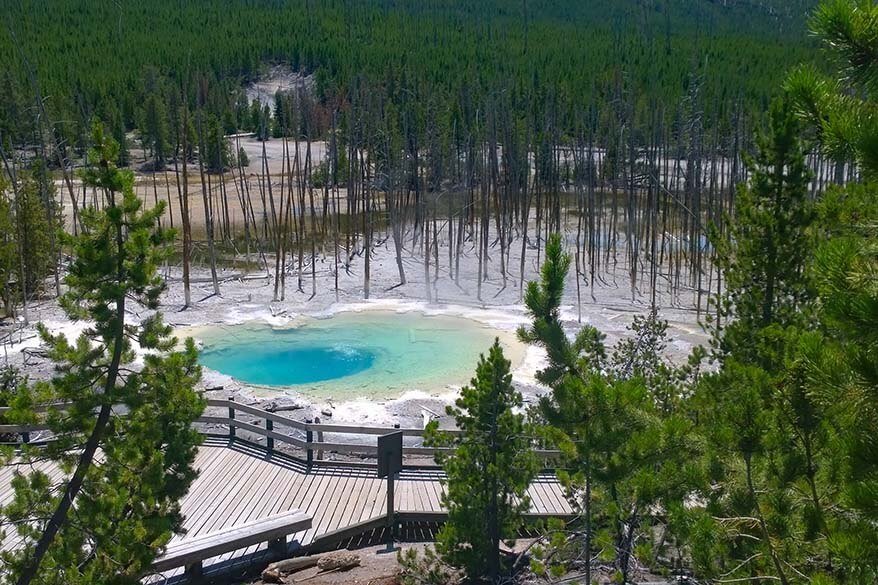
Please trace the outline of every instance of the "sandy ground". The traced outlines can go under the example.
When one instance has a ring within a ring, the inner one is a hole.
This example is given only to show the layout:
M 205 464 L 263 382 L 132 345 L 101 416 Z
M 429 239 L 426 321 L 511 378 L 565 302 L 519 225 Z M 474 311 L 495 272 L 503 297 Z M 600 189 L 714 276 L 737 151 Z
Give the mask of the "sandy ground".
M 243 168 L 243 177 L 237 167 L 222 174 L 205 173 L 204 184 L 197 163 L 187 165 L 188 191 L 187 201 L 194 239 L 204 239 L 206 221 L 204 200 L 206 192 L 218 233 L 222 222 L 227 222 L 231 233 L 242 234 L 244 229 L 244 202 L 249 201 L 248 217 L 254 217 L 260 226 L 272 216 L 272 199 L 277 213 L 282 200 L 286 196 L 288 167 L 303 169 L 309 149 L 307 144 L 275 139 L 262 142 L 252 137 L 243 136 L 230 139 L 230 146 L 235 153 L 240 147 L 248 154 L 249 165 Z M 156 172 L 135 172 L 135 192 L 149 209 L 159 201 L 164 202 L 167 207 L 163 220 L 169 225 L 180 228 L 182 215 L 180 196 L 182 189 L 182 163 L 176 168 L 171 164 L 166 169 Z M 306 191 L 306 215 L 310 215 L 310 198 L 313 192 L 317 216 L 321 215 L 324 201 L 328 201 L 328 207 L 344 211 L 345 188 L 327 193 L 321 188 Z M 67 187 L 59 176 L 54 183 L 62 211 L 69 229 L 73 224 L 73 207 Z M 85 189 L 80 181 L 74 181 L 74 192 L 80 206 L 95 201 L 95 193 Z M 315 167 L 325 158 L 327 144 L 321 141 L 310 144 L 311 165 Z M 135 169 L 147 162 L 141 150 L 132 140 L 131 156 Z

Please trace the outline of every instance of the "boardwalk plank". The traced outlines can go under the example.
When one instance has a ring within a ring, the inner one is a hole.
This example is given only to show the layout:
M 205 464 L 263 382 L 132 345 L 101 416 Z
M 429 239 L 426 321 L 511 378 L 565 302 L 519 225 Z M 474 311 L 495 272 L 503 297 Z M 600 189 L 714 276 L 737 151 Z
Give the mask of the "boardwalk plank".
M 369 498 L 364 504 L 362 513 L 360 517 L 360 523 L 374 518 L 386 513 L 386 479 L 373 478 L 370 483 L 371 493 Z
M 352 520 L 354 514 L 359 512 L 365 500 L 365 491 L 369 483 L 369 479 L 364 476 L 358 477 L 353 490 L 351 490 L 348 504 L 344 506 L 343 513 L 340 518 L 338 524 L 341 527 L 349 526 L 355 523 Z
M 531 509 L 537 513 L 545 513 L 547 509 L 543 501 L 543 497 L 544 495 L 537 482 L 535 482 L 528 488 L 527 492 L 531 501 Z
M 231 504 L 230 503 L 246 483 L 246 479 L 258 464 L 259 460 L 255 458 L 244 456 L 242 464 L 235 470 L 233 479 L 220 478 L 215 490 L 206 496 L 206 505 L 191 527 L 191 536 L 197 536 L 208 533 L 224 515 Z
M 199 474 L 181 504 L 187 534 L 177 536 L 171 541 L 177 545 L 198 536 L 241 525 L 293 509 L 300 509 L 313 517 L 312 527 L 291 536 L 304 545 L 327 533 L 386 515 L 386 479 L 376 477 L 373 470 L 319 467 L 307 472 L 302 465 L 280 454 L 270 456 L 260 447 L 236 444 L 232 447 L 214 444 L 201 447 L 195 459 Z M 395 510 L 407 512 L 442 512 L 442 472 L 432 470 L 407 470 L 396 482 Z M 561 487 L 553 476 L 545 475 L 537 479 L 528 489 L 532 511 L 541 514 L 570 514 L 570 508 Z M 15 466 L 0 467 L 0 503 L 6 503 L 12 496 L 10 482 Z M 264 542 L 210 559 L 206 564 L 247 555 L 266 548 Z M 53 481 L 64 480 L 60 469 L 50 462 L 41 462 L 35 467 L 49 474 Z M 18 539 L 15 535 L 0 544 L 0 550 L 16 546 Z
M 331 512 L 325 516 L 324 521 L 317 529 L 317 534 L 322 534 L 333 531 L 339 527 L 339 522 L 345 508 L 351 503 L 349 499 L 350 494 L 357 480 L 355 476 L 347 475 L 339 482 L 334 484 L 328 504 L 328 510 Z
M 243 489 L 243 493 L 248 495 L 239 500 L 237 506 L 237 512 L 233 509 L 231 514 L 222 521 L 222 525 L 213 530 L 223 530 L 236 525 L 243 524 L 262 518 L 261 511 L 270 497 L 263 488 L 268 481 L 270 485 L 269 492 L 273 491 L 271 487 L 276 487 L 274 480 L 282 468 L 268 462 L 262 462 L 256 472 L 250 477 L 247 484 Z M 216 562 L 222 562 L 238 555 L 248 554 L 259 549 L 265 543 L 256 543 L 247 549 L 226 553 L 220 556 Z
M 205 519 L 205 514 L 215 508 L 223 489 L 236 482 L 246 471 L 249 462 L 247 455 L 233 450 L 228 450 L 216 459 L 209 476 L 196 480 L 199 484 L 203 484 L 204 489 L 197 489 L 200 485 L 196 485 L 184 499 L 182 506 L 182 510 L 185 517 L 184 526 L 192 537 L 197 535 L 197 530 Z
M 307 509 L 308 513 L 312 515 L 313 519 L 312 528 L 303 534 L 301 542 L 304 544 L 310 543 L 315 537 L 316 530 L 315 526 L 321 521 L 326 511 L 325 506 L 321 504 L 326 500 L 328 491 L 333 484 L 334 478 L 329 474 L 320 474 L 317 480 L 311 484 L 311 488 L 306 496 L 309 502 Z
M 441 500 L 442 494 L 442 486 L 438 480 L 433 480 L 429 482 L 429 486 L 431 490 L 431 511 L 438 512 L 442 510 Z
M 197 478 L 189 493 L 185 496 L 181 505 L 181 510 L 186 518 L 184 525 L 190 531 L 195 529 L 198 519 L 208 507 L 215 503 L 216 495 L 221 492 L 222 487 L 237 480 L 240 474 L 244 473 L 247 455 L 230 449 L 226 449 L 214 461 L 202 477 Z
M 570 508 L 565 496 L 562 488 L 559 483 L 546 480 L 542 482 L 543 489 L 549 497 L 552 510 L 558 512 L 565 511 L 569 512 Z

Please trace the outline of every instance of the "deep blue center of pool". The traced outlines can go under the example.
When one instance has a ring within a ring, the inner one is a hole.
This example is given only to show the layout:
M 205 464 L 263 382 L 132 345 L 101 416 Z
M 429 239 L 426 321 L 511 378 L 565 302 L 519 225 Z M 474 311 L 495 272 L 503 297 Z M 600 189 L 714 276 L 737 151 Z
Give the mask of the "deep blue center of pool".
M 376 355 L 367 349 L 344 346 L 308 347 L 286 347 L 269 344 L 262 344 L 236 348 L 207 349 L 201 353 L 201 362 L 208 367 L 233 374 L 237 378 L 256 384 L 267 385 L 291 385 L 312 383 L 341 378 L 362 372 L 373 366 Z

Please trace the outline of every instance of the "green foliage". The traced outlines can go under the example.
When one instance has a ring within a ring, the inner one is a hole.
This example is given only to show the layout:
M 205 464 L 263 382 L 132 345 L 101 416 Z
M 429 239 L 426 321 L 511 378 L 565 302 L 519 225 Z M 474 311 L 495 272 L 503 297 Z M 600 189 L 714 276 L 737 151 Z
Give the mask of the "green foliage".
M 436 547 L 443 560 L 452 566 L 461 568 L 470 580 L 495 582 L 510 568 L 501 566 L 500 542 L 515 538 L 522 525 L 522 514 L 529 509 L 530 503 L 526 491 L 538 471 L 539 463 L 532 451 L 531 431 L 519 411 L 523 405 L 522 396 L 513 387 L 509 363 L 497 339 L 486 357 L 482 354 L 472 382 L 462 390 L 454 405 L 447 408 L 448 415 L 454 416 L 460 435 L 439 431 L 435 420 L 426 433 L 427 445 L 451 447 L 451 451 L 437 456 L 446 474 L 445 492 L 442 499 L 448 511 L 448 521 L 438 533 Z
M 252 105 L 251 114 L 251 120 L 252 128 L 259 140 L 264 141 L 270 137 L 272 124 L 271 123 L 270 110 L 268 106 L 262 106 L 259 101 L 254 100 Z
M 602 334 L 590 326 L 582 329 L 572 341 L 567 338 L 559 319 L 564 280 L 571 260 L 562 250 L 560 236 L 554 235 L 548 240 L 541 281 L 529 283 L 525 299 L 533 324 L 519 331 L 520 339 L 545 347 L 550 361 L 537 377 L 552 388 L 551 394 L 540 400 L 539 415 L 548 425 L 545 432 L 564 453 L 564 470 L 559 475 L 582 519 L 584 558 L 591 558 L 597 548 L 613 560 L 620 579 L 627 580 L 637 540 L 651 533 L 649 508 L 662 504 L 668 506 L 681 502 L 700 477 L 696 443 L 691 439 L 692 423 L 677 410 L 681 398 L 674 385 L 694 371 L 693 367 L 677 373 L 662 357 L 667 326 L 653 311 L 648 317 L 635 319 L 633 340 L 620 342 L 608 360 Z
M 613 375 L 621 379 L 642 379 L 660 410 L 667 414 L 681 411 L 693 385 L 699 380 L 705 352 L 701 346 L 694 348 L 685 365 L 675 365 L 665 356 L 668 340 L 668 322 L 661 319 L 656 308 L 652 308 L 646 315 L 636 315 L 628 329 L 629 336 L 619 341 L 612 351 L 608 366 Z
M 149 153 L 153 160 L 153 169 L 162 170 L 170 155 L 170 143 L 168 125 L 168 115 L 164 99 L 156 90 L 149 94 L 143 107 L 138 125 L 140 129 L 141 139 L 144 149 Z
M 820 398 L 821 387 L 812 374 L 812 357 L 824 354 L 827 341 L 825 333 L 770 326 L 760 336 L 773 338 L 777 352 L 771 361 L 776 366 L 770 370 L 738 362 L 733 354 L 718 372 L 707 375 L 697 389 L 692 406 L 698 414 L 702 434 L 708 439 L 707 464 L 710 471 L 710 489 L 703 493 L 707 505 L 701 522 L 714 528 L 694 535 L 697 545 L 713 551 L 714 557 L 701 556 L 695 565 L 703 576 L 723 575 L 734 579 L 755 573 L 770 575 L 788 583 L 797 582 L 797 575 L 812 575 L 828 571 L 833 557 L 828 546 L 833 537 L 832 519 L 839 501 L 839 471 L 843 459 L 837 437 L 839 420 L 833 413 L 834 406 Z
M 0 407 L 7 407 L 11 406 L 16 397 L 27 383 L 26 377 L 22 375 L 19 370 L 11 366 L 6 365 L 0 368 Z M 0 433 L 0 442 L 14 444 L 21 438 L 11 433 Z M 0 462 L 3 462 L 12 448 L 4 445 L 0 447 Z M 8 418 L 4 413 L 0 413 L 0 424 L 9 424 Z
M 860 201 L 861 219 L 820 245 L 812 270 L 821 301 L 821 318 L 826 332 L 802 349 L 804 374 L 810 383 L 813 398 L 831 417 L 835 475 L 831 478 L 838 486 L 837 510 L 831 519 L 829 542 L 833 557 L 849 582 L 866 582 L 878 579 L 878 529 L 873 521 L 878 515 L 878 378 L 876 366 L 878 351 L 878 287 L 875 282 L 878 271 L 878 244 L 875 237 L 875 199 L 878 188 L 872 185 L 866 187 L 853 187 L 854 199 Z
M 29 169 L 18 173 L 16 189 L 6 177 L 0 177 L 0 297 L 3 303 L 3 316 L 13 315 L 15 303 L 22 301 L 23 295 L 30 299 L 44 291 L 45 279 L 56 270 L 55 249 L 56 232 L 60 227 L 60 218 L 55 217 L 56 199 L 52 179 L 42 159 L 35 159 Z
M 239 147 L 237 157 L 237 165 L 242 168 L 246 168 L 250 163 L 249 158 L 246 152 L 243 147 Z
M 815 134 L 824 150 L 839 161 L 850 156 L 868 181 L 830 190 L 809 210 L 802 179 L 789 181 L 789 198 L 767 217 L 751 212 L 755 202 L 775 200 L 759 195 L 783 193 L 759 174 L 750 189 L 756 196 L 737 203 L 748 207 L 739 216 L 731 260 L 720 264 L 733 296 L 734 322 L 723 330 L 719 342 L 726 351 L 721 370 L 703 378 L 692 403 L 709 446 L 710 489 L 703 494 L 707 508 L 680 523 L 691 535 L 696 566 L 702 575 L 732 580 L 759 576 L 784 583 L 867 583 L 878 579 L 878 532 L 873 521 L 878 515 L 878 444 L 878 389 L 875 330 L 878 301 L 875 226 L 877 215 L 874 146 L 878 132 L 870 97 L 878 71 L 874 61 L 877 11 L 873 2 L 827 0 L 816 10 L 812 27 L 839 59 L 842 69 L 834 80 L 804 67 L 792 73 L 785 86 L 798 115 Z M 778 178 L 799 168 L 796 130 L 786 110 L 773 114 L 774 140 L 763 143 L 763 167 Z M 779 295 L 766 312 L 767 281 L 773 265 Z M 780 144 L 796 156 L 782 158 Z
M 459 576 L 454 569 L 445 564 L 431 547 L 426 547 L 423 556 L 419 555 L 415 548 L 410 548 L 398 551 L 397 560 L 400 566 L 400 582 L 404 585 L 445 585 L 459 581 Z
M 198 112 L 197 117 L 197 125 L 199 129 L 199 150 L 203 159 L 204 166 L 209 172 L 220 173 L 229 167 L 231 162 L 231 156 L 229 144 L 225 137 L 220 121 L 215 115 Z
M 279 89 L 275 92 L 272 122 L 272 136 L 278 138 L 289 135 L 292 128 L 293 120 L 289 119 L 289 114 L 292 110 L 291 97 L 288 93 L 286 94 Z
M 50 206 L 54 206 L 55 191 L 50 177 L 46 171 L 44 163 L 38 160 L 29 172 L 21 174 L 21 181 L 18 198 L 15 203 L 15 223 L 18 252 L 24 260 L 20 263 L 18 278 L 20 292 L 30 298 L 43 291 L 43 283 L 47 276 L 55 271 L 55 260 L 53 253 L 53 231 L 58 227 L 52 224 Z
M 802 321 L 809 294 L 804 268 L 813 247 L 807 231 L 813 220 L 813 209 L 808 197 L 810 174 L 806 167 L 799 125 L 787 101 L 776 101 L 771 107 L 769 132 L 757 139 L 757 153 L 746 161 L 751 174 L 748 184 L 740 186 L 736 200 L 734 217 L 728 219 L 727 235 L 722 239 L 714 229 L 712 239 L 717 249 L 717 264 L 723 276 L 725 289 L 718 300 L 721 318 L 732 320 L 715 330 L 714 342 L 722 355 L 735 354 L 737 358 L 748 362 L 765 364 L 766 356 L 760 354 L 760 332 L 771 324 L 789 326 Z
M 824 149 L 838 161 L 854 159 L 862 173 L 870 180 L 878 179 L 878 117 L 874 105 L 874 97 L 878 84 L 878 68 L 875 63 L 875 40 L 878 35 L 878 6 L 866 0 L 825 0 L 820 3 L 811 20 L 811 27 L 839 66 L 838 75 L 832 76 L 819 72 L 812 66 L 800 66 L 786 80 L 786 90 L 792 95 L 798 114 L 814 128 Z
M 115 162 L 119 167 L 124 167 L 130 165 L 130 155 L 128 147 L 128 140 L 124 118 L 121 110 L 116 102 L 110 101 L 105 104 L 105 112 L 102 118 L 106 121 L 107 125 L 110 129 L 114 140 L 119 146 L 119 154 Z
M 801 339 L 793 371 L 807 390 L 789 400 L 798 421 L 805 421 L 824 450 L 816 453 L 816 472 L 811 483 L 818 503 L 808 532 L 824 533 L 826 545 L 824 574 L 842 583 L 860 583 L 878 580 L 878 531 L 873 520 L 878 516 L 878 446 L 875 442 L 878 432 L 878 378 L 875 367 L 878 350 L 875 333 L 878 298 L 875 276 L 878 264 L 875 226 L 878 216 L 875 179 L 878 168 L 878 128 L 874 97 L 878 68 L 875 61 L 878 8 L 871 2 L 848 0 L 828 0 L 821 3 L 812 20 L 812 29 L 835 58 L 838 69 L 831 77 L 802 67 L 789 76 L 785 89 L 793 96 L 799 116 L 814 130 L 823 149 L 837 158 L 853 157 L 866 183 L 829 191 L 818 206 L 820 242 L 808 271 L 819 299 L 818 311 L 819 330 Z
M 350 170 L 346 149 L 340 149 L 336 160 L 328 159 L 323 160 L 316 165 L 311 175 L 312 187 L 321 188 L 328 186 L 344 186 L 347 184 Z
M 0 367 L 0 407 L 7 407 L 12 404 L 16 396 L 21 392 L 23 387 L 27 382 L 26 378 L 22 375 L 18 369 L 10 366 Z M 18 438 L 8 434 L 0 433 L 0 441 L 5 442 L 14 442 Z M 4 414 L 0 413 L 0 424 L 7 424 L 7 418 Z M 0 452 L 0 461 L 3 456 Z
M 749 162 L 751 181 L 740 188 L 727 240 L 714 239 L 720 268 L 726 289 L 719 301 L 724 327 L 714 329 L 714 342 L 721 358 L 721 369 L 702 378 L 690 407 L 697 414 L 700 430 L 707 442 L 706 464 L 710 474 L 709 488 L 702 493 L 706 503 L 703 517 L 689 521 L 701 529 L 689 533 L 697 550 L 713 552 L 694 557 L 700 575 L 741 579 L 748 575 L 768 575 L 785 583 L 795 582 L 799 575 L 823 572 L 828 562 L 826 519 L 827 501 L 834 501 L 832 425 L 826 406 L 816 399 L 802 352 L 822 340 L 822 334 L 814 330 L 813 318 L 819 307 L 808 268 L 813 262 L 817 218 L 832 212 L 817 212 L 808 197 L 809 175 L 805 168 L 800 126 L 786 102 L 775 102 L 770 114 L 770 132 L 758 139 L 758 153 Z
M 70 320 L 90 322 L 79 338 L 72 342 L 41 327 L 41 336 L 56 367 L 53 379 L 18 389 L 8 418 L 20 424 L 43 419 L 56 438 L 43 449 L 27 448 L 21 455 L 23 462 L 49 458 L 69 474 L 58 487 L 44 471 L 16 472 L 13 482 L 14 498 L 0 510 L 0 515 L 13 523 L 23 546 L 2 552 L 3 582 L 13 583 L 23 574 L 42 584 L 137 583 L 159 551 L 182 525 L 179 502 L 196 475 L 193 463 L 200 436 L 190 425 L 204 409 L 204 402 L 193 389 L 201 374 L 194 345 L 190 339 L 180 348 L 156 310 L 164 284 L 156 268 L 167 255 L 172 234 L 156 226 L 163 206 L 145 212 L 133 192 L 133 173 L 117 169 L 118 148 L 97 125 L 94 130 L 92 160 L 97 164 L 83 172 L 84 180 L 105 198 L 101 207 L 82 210 L 85 231 L 66 240 L 75 257 L 65 279 L 68 289 L 60 301 Z M 136 308 L 147 315 L 138 325 L 125 322 L 128 310 Z M 144 351 L 142 367 L 134 367 L 134 341 Z M 48 407 L 43 415 L 36 406 Z
M 524 119 L 531 114 L 530 98 L 536 106 L 555 95 L 561 112 L 589 103 L 606 104 L 630 91 L 639 122 L 648 121 L 660 109 L 670 124 L 677 104 L 689 95 L 693 77 L 701 78 L 705 108 L 717 127 L 727 127 L 729 112 L 738 101 L 745 112 L 758 117 L 776 88 L 775 80 L 793 64 L 813 60 L 815 52 L 803 39 L 805 12 L 814 6 L 812 0 L 759 0 L 748 2 L 596 0 L 513 3 L 505 1 L 420 0 L 247 2 L 212 0 L 190 5 L 168 0 L 108 5 L 98 0 L 24 0 L 5 7 L 9 27 L 0 32 L 0 62 L 8 65 L 8 80 L 0 81 L 0 134 L 12 132 L 15 143 L 26 142 L 30 115 L 21 115 L 33 101 L 22 53 L 32 64 L 58 130 L 71 144 L 81 142 L 88 118 L 99 114 L 113 124 L 113 136 L 121 137 L 107 104 L 116 103 L 128 129 L 137 126 L 157 169 L 167 160 L 168 125 L 161 121 L 176 107 L 168 87 L 179 88 L 197 76 L 201 103 L 215 115 L 264 136 L 286 133 L 293 126 L 281 115 L 274 124 L 260 105 L 245 122 L 240 84 L 258 77 L 268 63 L 283 62 L 299 73 L 314 74 L 316 92 L 324 104 L 350 100 L 356 84 L 385 89 L 397 106 L 412 97 L 431 96 L 451 112 L 464 97 L 483 107 L 497 92 L 508 91 L 511 110 Z M 476 108 L 459 109 L 473 123 Z

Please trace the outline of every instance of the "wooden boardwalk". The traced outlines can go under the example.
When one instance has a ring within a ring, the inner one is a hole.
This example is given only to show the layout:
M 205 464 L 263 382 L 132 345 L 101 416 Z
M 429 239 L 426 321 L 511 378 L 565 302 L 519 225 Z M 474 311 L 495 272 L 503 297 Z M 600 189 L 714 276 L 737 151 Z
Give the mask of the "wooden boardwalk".
M 186 534 L 175 537 L 174 542 L 215 532 L 297 508 L 313 516 L 312 528 L 292 536 L 303 546 L 318 544 L 334 534 L 357 529 L 360 524 L 386 516 L 386 481 L 377 477 L 374 468 L 320 465 L 309 468 L 299 460 L 243 441 L 208 439 L 200 449 L 195 462 L 200 474 L 182 503 Z M 401 516 L 415 520 L 421 517 L 425 520 L 441 518 L 442 473 L 439 469 L 403 470 L 396 482 L 394 508 Z M 542 476 L 529 488 L 533 516 L 568 516 L 572 512 L 554 475 Z M 205 567 L 237 557 L 246 557 L 263 549 L 266 545 L 257 545 L 205 561 Z M 13 468 L 0 468 L 0 502 L 6 503 L 12 494 L 9 484 Z M 47 469 L 55 480 L 60 480 L 60 472 Z M 2 546 L 15 546 L 9 538 Z

